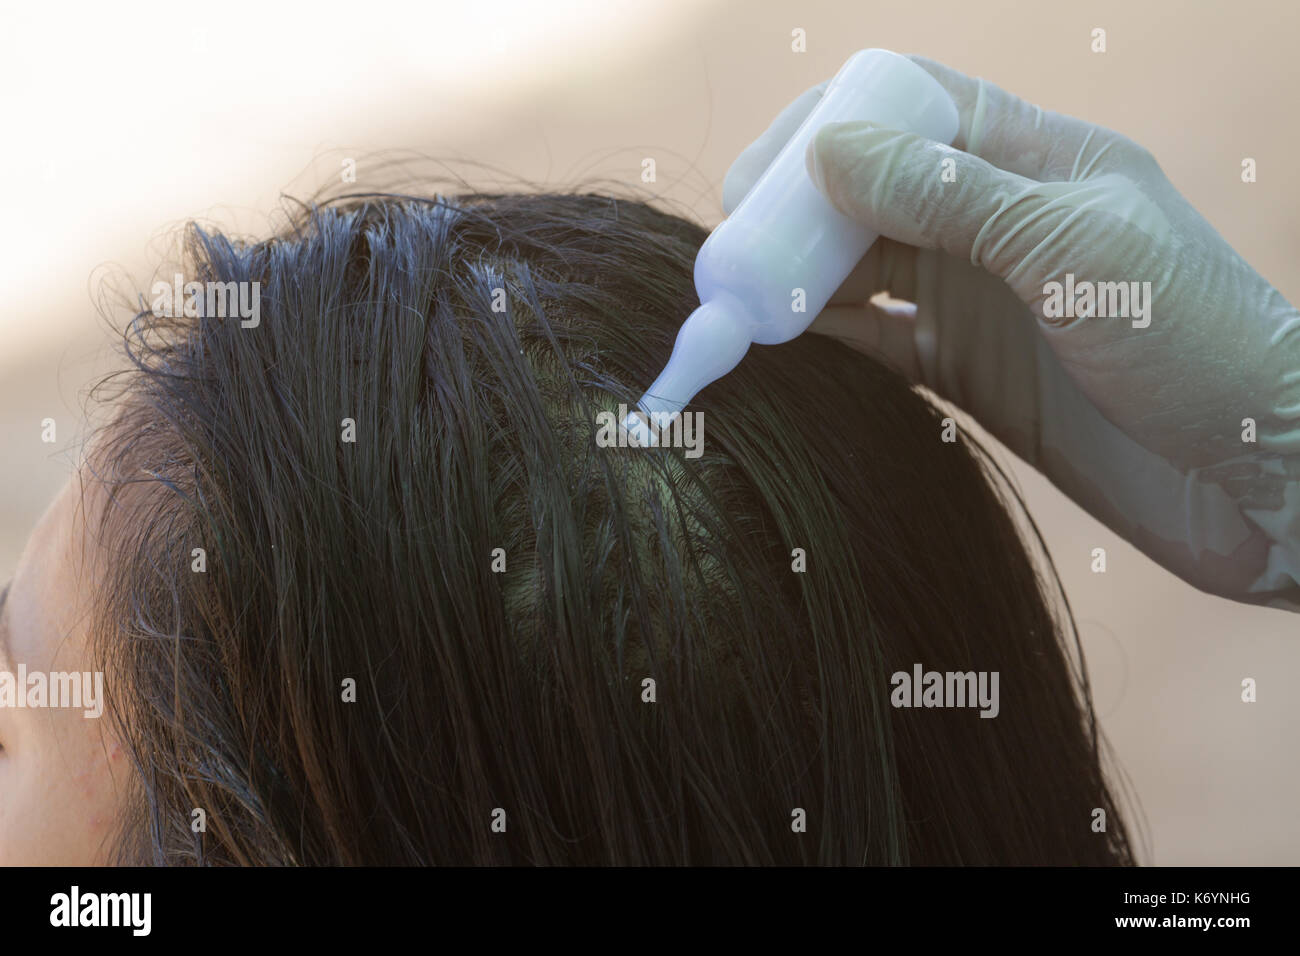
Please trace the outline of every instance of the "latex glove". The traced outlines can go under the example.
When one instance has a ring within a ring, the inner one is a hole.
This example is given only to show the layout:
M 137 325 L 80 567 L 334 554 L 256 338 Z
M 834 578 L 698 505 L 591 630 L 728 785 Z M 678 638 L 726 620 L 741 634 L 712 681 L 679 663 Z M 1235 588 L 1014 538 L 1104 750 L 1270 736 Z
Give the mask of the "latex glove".
M 1240 257 L 1170 184 L 1149 152 L 1120 134 L 1033 105 L 925 58 L 911 57 L 947 89 L 961 113 L 954 147 L 864 123 L 828 124 L 807 150 L 810 176 L 839 210 L 883 235 L 812 326 L 890 362 L 965 411 L 1089 512 L 1173 573 L 1206 592 L 1300 611 L 1300 313 Z M 1150 282 L 1151 300 L 1144 319 L 1047 317 L 1047 282 L 1064 282 L 1068 272 L 1076 282 Z M 724 207 L 730 212 L 815 105 L 825 83 L 798 97 L 734 163 L 724 185 Z M 865 300 L 879 291 L 915 303 L 914 317 L 881 308 Z M 956 181 L 944 182 L 943 160 L 954 159 Z M 1243 441 L 1246 418 L 1255 420 L 1256 442 Z

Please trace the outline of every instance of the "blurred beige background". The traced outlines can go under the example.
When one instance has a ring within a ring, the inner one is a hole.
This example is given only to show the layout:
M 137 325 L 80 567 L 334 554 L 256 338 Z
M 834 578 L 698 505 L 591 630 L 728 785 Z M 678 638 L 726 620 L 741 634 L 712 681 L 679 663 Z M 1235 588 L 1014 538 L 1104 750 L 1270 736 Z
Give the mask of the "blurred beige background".
M 12 573 L 28 529 L 77 460 L 83 386 L 112 362 L 94 297 L 106 269 L 125 270 L 146 291 L 170 230 L 193 217 L 256 234 L 266 230 L 282 190 L 302 197 L 337 178 L 342 157 L 359 157 L 357 188 L 367 188 L 368 153 L 399 148 L 491 164 L 504 177 L 559 187 L 601 178 L 638 189 L 642 158 L 655 157 L 659 180 L 646 188 L 676 211 L 711 226 L 721 219 L 721 183 L 732 158 L 799 92 L 834 73 L 849 54 L 868 45 L 926 54 L 1050 108 L 1118 129 L 1151 148 L 1174 183 L 1238 251 L 1293 302 L 1300 302 L 1300 110 L 1300 60 L 1295 53 L 1300 7 L 1286 0 L 1049 3 L 951 0 L 912 3 L 686 0 L 652 3 L 313 3 L 293 10 L 235 0 L 216 7 L 174 1 L 115 4 L 69 13 L 33 4 L 13 13 L 0 45 L 0 120 L 10 183 L 0 244 L 0 449 L 0 582 Z M 1149 862 L 1168 864 L 1300 864 L 1300 774 L 1294 748 L 1300 725 L 1300 617 L 1207 597 L 1180 583 L 1066 501 L 1032 471 L 1017 467 L 1018 478 L 1047 539 L 1082 627 L 1099 715 L 1146 813 Z M 1089 572 L 1090 551 L 1101 545 L 1109 554 L 1107 574 Z M 1259 703 L 1239 702 L 1242 677 L 1258 680 Z M 1259 182 L 1240 183 L 1240 160 L 1257 159 Z M 41 444 L 40 421 L 57 420 L 58 443 Z M 1090 52 L 1092 28 L 1107 29 L 1107 53 Z M 794 29 L 807 31 L 807 53 L 790 51 Z

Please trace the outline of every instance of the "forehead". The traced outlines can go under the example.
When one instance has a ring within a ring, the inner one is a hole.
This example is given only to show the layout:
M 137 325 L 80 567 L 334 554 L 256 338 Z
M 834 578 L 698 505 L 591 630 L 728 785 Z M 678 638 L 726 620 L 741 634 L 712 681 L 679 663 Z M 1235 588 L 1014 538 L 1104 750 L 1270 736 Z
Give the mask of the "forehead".
M 81 482 L 75 478 L 62 489 L 33 529 L 12 581 L 4 610 L 3 640 L 8 658 L 1 666 L 11 669 L 22 663 L 29 670 L 80 669 L 88 616 L 86 596 L 87 543 L 82 515 Z

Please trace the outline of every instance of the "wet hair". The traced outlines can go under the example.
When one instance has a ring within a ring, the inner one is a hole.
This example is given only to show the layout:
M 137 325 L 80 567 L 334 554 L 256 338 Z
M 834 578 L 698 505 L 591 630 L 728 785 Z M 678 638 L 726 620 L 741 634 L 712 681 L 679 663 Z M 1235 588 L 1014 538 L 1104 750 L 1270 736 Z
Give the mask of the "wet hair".
M 705 422 L 703 449 L 607 447 L 598 440 L 600 413 L 634 401 L 667 360 L 678 325 L 697 303 L 691 269 L 705 230 L 642 202 L 585 193 L 356 196 L 302 206 L 272 239 L 239 241 L 192 224 L 184 242 L 188 280 L 259 284 L 260 322 L 143 308 L 124 328 L 129 367 L 100 388 L 112 414 L 88 454 L 86 474 L 106 495 L 98 536 L 108 553 L 96 603 L 95 644 L 134 777 L 112 859 L 141 864 L 1131 864 L 1129 837 L 1108 781 L 1076 639 L 1053 572 L 1017 519 L 1012 496 L 981 448 L 965 434 L 944 442 L 941 413 L 892 370 L 836 341 L 811 334 L 751 353 L 690 406 Z M 894 673 L 999 672 L 1000 710 L 989 720 L 970 707 L 893 707 Z

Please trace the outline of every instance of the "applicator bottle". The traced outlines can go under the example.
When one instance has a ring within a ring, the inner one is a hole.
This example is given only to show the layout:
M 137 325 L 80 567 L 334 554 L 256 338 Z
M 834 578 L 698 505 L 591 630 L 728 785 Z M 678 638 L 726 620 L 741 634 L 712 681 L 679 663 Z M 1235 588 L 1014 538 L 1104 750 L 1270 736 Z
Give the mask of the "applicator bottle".
M 819 128 L 829 122 L 866 120 L 950 144 L 958 129 L 958 111 L 945 90 L 928 72 L 905 57 L 884 49 L 866 49 L 852 55 L 827 86 L 819 102 L 728 218 L 714 228 L 697 255 L 693 276 L 701 305 L 683 322 L 667 366 L 638 402 L 637 408 L 622 423 L 636 443 L 647 447 L 657 440 L 647 421 L 664 430 L 702 388 L 734 369 L 752 344 L 776 344 L 792 340 L 809 326 L 879 235 L 837 211 L 813 184 L 806 167 L 806 147 Z

